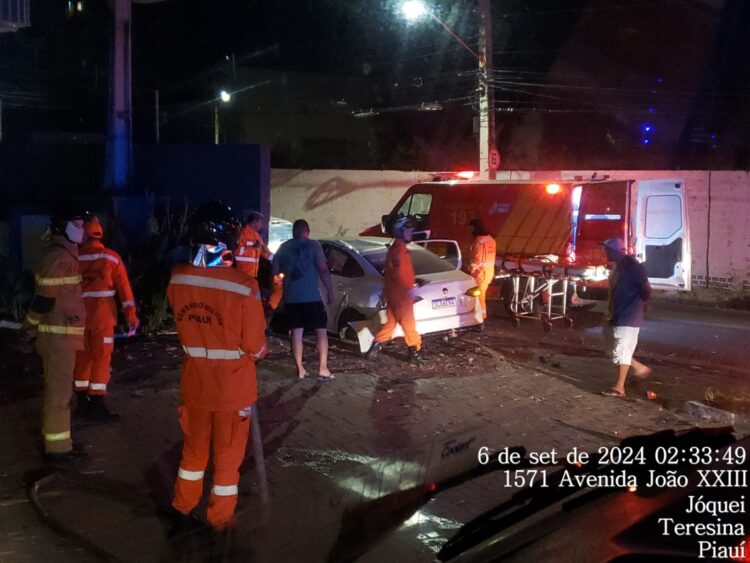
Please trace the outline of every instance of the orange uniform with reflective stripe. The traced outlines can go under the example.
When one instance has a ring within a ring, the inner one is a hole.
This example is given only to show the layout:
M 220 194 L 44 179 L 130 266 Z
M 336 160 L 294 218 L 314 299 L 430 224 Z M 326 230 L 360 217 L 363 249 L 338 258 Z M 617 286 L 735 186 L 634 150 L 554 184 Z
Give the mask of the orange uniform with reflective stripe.
M 237 268 L 254 278 L 257 278 L 260 260 L 261 257 L 270 260 L 271 254 L 257 231 L 247 224 L 242 229 L 239 237 L 235 254 L 235 259 L 237 264 Z
M 179 265 L 174 268 L 167 292 L 182 346 L 187 352 L 182 371 L 182 397 L 185 404 L 214 411 L 242 409 L 251 405 L 257 400 L 257 388 L 254 361 L 266 353 L 265 322 L 257 282 L 233 268 L 202 268 L 189 265 Z M 211 359 L 211 355 L 219 355 L 225 351 L 224 359 Z
M 99 239 L 92 239 L 79 247 L 79 267 L 82 279 L 82 294 L 87 312 L 85 343 L 85 349 L 77 354 L 74 387 L 78 391 L 87 391 L 92 395 L 105 395 L 110 377 L 111 356 L 114 348 L 114 328 L 117 323 L 117 313 L 114 295 L 118 296 L 128 324 L 132 326 L 138 323 L 134 298 L 126 270 L 119 254 L 105 247 Z
M 125 267 L 118 253 L 105 247 L 100 240 L 93 239 L 80 246 L 79 251 L 79 261 L 84 301 L 86 305 L 88 317 L 87 326 L 115 326 L 117 322 L 117 313 L 114 298 L 114 294 L 118 296 L 124 312 L 129 315 L 128 308 L 135 314 L 135 300 Z
M 487 289 L 493 280 L 495 267 L 496 253 L 496 241 L 490 235 L 481 235 L 474 238 L 472 242 L 469 272 L 475 280 L 481 291 L 479 298 L 480 304 L 484 318 L 487 318 L 486 295 Z
M 213 444 L 214 482 L 209 499 L 207 518 L 214 527 L 222 528 L 231 521 L 237 501 L 240 464 L 244 458 L 250 422 L 249 408 L 257 399 L 255 361 L 266 355 L 265 321 L 256 280 L 232 268 L 203 268 L 190 265 L 179 265 L 173 269 L 167 293 L 172 307 L 179 336 L 185 355 L 182 369 L 181 384 L 183 405 L 179 408 L 180 424 L 184 433 L 183 451 L 175 487 L 174 508 L 186 515 L 198 505 L 202 494 L 204 473 Z
M 29 310 L 26 319 L 26 324 L 37 327 L 37 350 L 43 359 L 44 379 L 42 428 L 45 451 L 49 453 L 58 453 L 70 451 L 72 447 L 69 404 L 72 392 L 71 386 L 74 372 L 76 351 L 83 349 L 86 312 L 81 295 L 80 276 L 78 270 L 78 254 L 76 245 L 63 236 L 55 235 L 50 239 L 35 274 L 36 289 L 35 297 L 46 301 L 52 307 L 44 314 Z
M 421 348 L 421 337 L 416 329 L 413 308 L 413 298 L 411 293 L 415 283 L 415 274 L 410 255 L 403 240 L 397 238 L 388 249 L 384 271 L 384 292 L 387 302 L 387 321 L 380 329 L 375 337 L 375 341 L 382 343 L 389 341 L 397 324 L 400 324 L 403 329 L 407 346 Z

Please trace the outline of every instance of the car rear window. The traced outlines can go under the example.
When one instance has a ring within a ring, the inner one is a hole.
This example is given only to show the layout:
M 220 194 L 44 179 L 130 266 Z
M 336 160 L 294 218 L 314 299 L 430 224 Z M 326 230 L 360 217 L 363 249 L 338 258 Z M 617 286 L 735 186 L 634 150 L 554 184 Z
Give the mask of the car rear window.
M 416 276 L 452 271 L 456 268 L 432 252 L 417 245 L 409 245 L 408 248 Z M 383 275 L 387 252 L 387 248 L 383 247 L 380 251 L 363 254 L 365 259 Z

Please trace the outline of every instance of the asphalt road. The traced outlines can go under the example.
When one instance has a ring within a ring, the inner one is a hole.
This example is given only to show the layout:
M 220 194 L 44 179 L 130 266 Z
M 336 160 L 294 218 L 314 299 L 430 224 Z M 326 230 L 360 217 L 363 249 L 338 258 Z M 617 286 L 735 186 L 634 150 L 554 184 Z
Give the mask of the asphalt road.
M 631 381 L 630 395 L 641 396 L 649 389 L 655 392 L 659 403 L 672 410 L 683 410 L 687 401 L 698 401 L 735 413 L 738 417 L 738 427 L 750 429 L 747 418 L 750 411 L 750 313 L 709 307 L 697 307 L 656 301 L 653 305 L 641 330 L 636 356 L 654 369 L 652 377 L 644 382 Z M 592 392 L 608 388 L 614 380 L 614 370 L 606 358 L 602 333 L 605 304 L 586 310 L 574 309 L 570 311 L 575 323 L 573 328 L 565 328 L 559 320 L 548 333 L 539 321 L 524 319 L 518 328 L 513 328 L 502 308 L 495 302 L 494 314 L 485 333 L 486 344 L 513 357 L 525 364 L 548 368 L 549 373 L 576 380 L 583 389 Z

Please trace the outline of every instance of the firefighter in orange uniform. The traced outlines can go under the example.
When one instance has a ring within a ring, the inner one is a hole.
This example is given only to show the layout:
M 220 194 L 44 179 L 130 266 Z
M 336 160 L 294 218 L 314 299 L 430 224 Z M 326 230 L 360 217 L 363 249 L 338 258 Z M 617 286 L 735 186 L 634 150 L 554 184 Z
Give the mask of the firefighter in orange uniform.
M 78 245 L 83 237 L 83 225 L 84 213 L 77 210 L 68 202 L 59 204 L 53 213 L 47 244 L 35 275 L 36 291 L 24 323 L 24 331 L 31 332 L 35 327 L 37 335 L 36 348 L 42 358 L 44 374 L 42 428 L 45 456 L 51 461 L 71 459 L 85 455 L 84 451 L 73 447 L 70 428 L 70 401 L 72 393 L 72 384 L 77 351 L 83 349 L 86 312 L 81 293 L 81 278 L 78 268 Z
M 413 265 L 406 244 L 411 241 L 414 228 L 413 222 L 407 217 L 400 217 L 395 220 L 391 230 L 394 240 L 388 250 L 386 259 L 384 275 L 385 281 L 384 292 L 387 303 L 387 321 L 380 329 L 375 337 L 374 343 L 366 355 L 369 359 L 374 360 L 378 357 L 383 344 L 391 340 L 396 325 L 400 324 L 404 332 L 405 340 L 409 350 L 409 362 L 418 365 L 422 363 L 422 358 L 419 352 L 421 348 L 421 337 L 416 328 L 413 309 L 415 277 Z
M 220 202 L 212 201 L 199 206 L 189 222 L 192 264 L 178 265 L 173 270 L 167 290 L 181 344 L 185 353 L 181 378 L 182 403 L 178 409 L 180 424 L 184 434 L 183 450 L 172 505 L 180 515 L 188 516 L 202 498 L 204 474 L 212 445 L 214 473 L 206 518 L 213 527 L 220 530 L 231 524 L 237 502 L 240 465 L 244 458 L 250 426 L 250 408 L 257 400 L 257 388 L 255 362 L 266 355 L 265 323 L 257 281 L 231 267 L 233 258 L 231 253 L 239 228 L 230 208 Z
M 114 345 L 114 328 L 117 323 L 117 313 L 114 295 L 118 295 L 125 319 L 130 329 L 129 334 L 134 334 L 139 324 L 134 297 L 124 265 L 118 253 L 105 247 L 101 240 L 104 233 L 98 218 L 94 216 L 87 219 L 84 225 L 85 241 L 79 248 L 79 266 L 82 279 L 82 293 L 87 313 L 85 348 L 77 353 L 74 384 L 78 399 L 77 411 L 93 420 L 100 421 L 115 421 L 120 415 L 110 412 L 103 403 L 110 377 L 110 363 Z
M 469 223 L 473 230 L 473 239 L 470 254 L 469 274 L 475 279 L 477 285 L 480 289 L 479 302 L 482 311 L 483 319 L 487 318 L 486 292 L 494 277 L 494 272 L 496 256 L 496 241 L 487 232 L 482 223 L 479 219 L 472 219 Z
M 261 258 L 272 261 L 274 256 L 262 239 L 260 232 L 264 226 L 264 218 L 262 214 L 252 211 L 249 216 L 245 226 L 241 229 L 235 252 L 236 267 L 257 280 L 258 276 Z M 283 276 L 273 276 L 271 292 L 267 302 L 271 310 L 275 310 L 280 303 L 283 291 Z
M 241 229 L 235 252 L 235 258 L 238 269 L 246 273 L 257 280 L 258 276 L 259 266 L 261 257 L 267 260 L 272 260 L 273 255 L 265 244 L 260 234 L 264 224 L 264 219 L 263 215 L 257 212 L 251 212 L 245 226 Z

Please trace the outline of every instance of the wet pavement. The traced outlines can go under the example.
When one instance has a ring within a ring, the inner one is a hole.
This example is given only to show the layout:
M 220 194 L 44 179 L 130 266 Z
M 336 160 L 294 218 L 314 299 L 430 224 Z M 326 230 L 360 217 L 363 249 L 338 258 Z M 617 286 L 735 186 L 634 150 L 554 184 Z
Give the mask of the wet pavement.
M 420 508 L 409 488 L 453 470 L 441 456 L 447 443 L 459 444 L 468 436 L 476 437 L 462 463 L 476 454 L 477 447 L 523 446 L 532 451 L 595 449 L 632 435 L 688 426 L 697 422 L 680 413 L 686 400 L 702 400 L 737 412 L 739 433 L 747 434 L 748 362 L 740 338 L 747 340 L 748 316 L 670 307 L 657 308 L 643 332 L 642 358 L 655 369 L 651 379 L 631 385 L 627 401 L 598 396 L 614 375 L 600 345 L 599 313 L 575 311 L 576 328 L 555 327 L 547 334 L 537 322 L 526 321 L 515 330 L 497 309 L 484 333 L 469 333 L 448 341 L 436 336 L 425 340 L 426 367 L 407 367 L 402 342 L 387 347 L 381 363 L 373 366 L 361 357 L 353 344 L 332 340 L 330 364 L 338 379 L 325 383 L 313 377 L 297 382 L 284 339 L 272 337 L 270 356 L 261 364 L 259 409 L 271 498 L 269 505 L 261 504 L 251 453 L 243 467 L 237 527 L 233 537 L 234 549 L 218 559 L 252 561 L 339 561 L 358 556 L 361 561 L 433 561 L 436 550 L 465 522 L 511 496 L 515 489 L 505 487 L 500 475 L 490 474 L 438 495 Z M 39 361 L 3 339 L 0 345 L 0 447 L 4 453 L 0 467 L 0 561 L 91 561 L 111 557 L 122 561 L 206 560 L 213 544 L 209 535 L 168 538 L 169 524 L 160 510 L 168 505 L 179 458 L 181 436 L 174 411 L 178 402 L 181 353 L 173 336 L 117 342 L 111 404 L 124 415 L 118 424 L 75 427 L 74 436 L 85 444 L 90 458 L 78 471 L 42 480 L 34 496 L 29 489 L 40 476 L 38 414 L 41 383 Z M 314 347 L 310 341 L 306 361 L 314 374 Z M 656 401 L 644 399 L 647 389 L 656 391 Z M 28 499 L 36 499 L 42 518 Z

